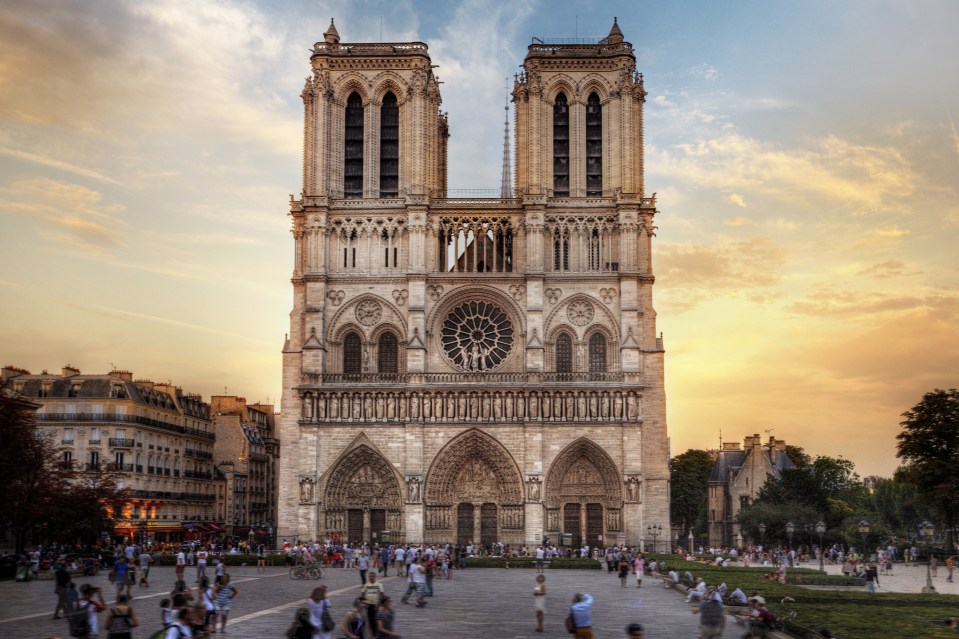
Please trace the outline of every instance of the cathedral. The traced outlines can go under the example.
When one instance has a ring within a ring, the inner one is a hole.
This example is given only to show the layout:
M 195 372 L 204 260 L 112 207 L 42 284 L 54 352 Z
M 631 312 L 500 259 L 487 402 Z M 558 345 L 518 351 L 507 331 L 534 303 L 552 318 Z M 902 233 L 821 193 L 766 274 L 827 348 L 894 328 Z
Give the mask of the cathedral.
M 651 545 L 646 530 L 669 530 L 668 451 L 663 343 L 656 330 L 651 252 L 656 202 L 644 185 L 643 76 L 637 72 L 634 50 L 615 21 L 607 37 L 589 42 L 533 39 L 512 90 L 515 128 L 511 183 L 495 198 L 454 198 L 447 195 L 449 121 L 426 43 L 343 43 L 333 23 L 310 53 L 311 71 L 301 95 L 305 107 L 302 196 L 290 202 L 295 252 L 291 325 L 283 350 L 283 396 L 278 428 L 286 452 L 281 459 L 278 538 L 351 542 L 525 544 Z

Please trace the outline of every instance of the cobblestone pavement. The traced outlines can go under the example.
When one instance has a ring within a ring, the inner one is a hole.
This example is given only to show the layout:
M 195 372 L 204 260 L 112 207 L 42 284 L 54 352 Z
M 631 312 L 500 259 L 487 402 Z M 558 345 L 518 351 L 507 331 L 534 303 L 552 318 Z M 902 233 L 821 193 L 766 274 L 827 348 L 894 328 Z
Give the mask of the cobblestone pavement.
M 455 572 L 452 580 L 435 580 L 435 595 L 423 610 L 398 602 L 406 583 L 392 575 L 384 581 L 385 591 L 396 601 L 397 629 L 405 639 L 460 638 L 517 639 L 538 637 L 567 638 L 563 622 L 574 592 L 587 592 L 594 596 L 594 634 L 597 639 L 623 638 L 626 623 L 637 622 L 644 624 L 647 639 L 684 639 L 698 637 L 698 617 L 690 614 L 681 594 L 647 578 L 642 589 L 637 589 L 633 580 L 628 588 L 622 588 L 618 579 L 605 571 L 547 570 L 547 612 L 545 633 L 536 633 L 532 592 L 536 571 L 528 569 L 471 569 Z M 360 588 L 357 571 L 332 570 L 319 582 L 290 580 L 286 569 L 272 568 L 258 574 L 255 567 L 236 567 L 229 569 L 238 591 L 224 639 L 280 638 L 313 587 L 321 582 L 328 587 L 335 619 L 339 622 Z M 9 639 L 68 637 L 66 621 L 51 619 L 56 600 L 52 580 L 23 583 L 0 581 L 0 596 L 6 605 L 0 607 L 0 638 Z M 173 568 L 154 568 L 151 572 L 151 588 L 134 588 L 134 606 L 142 624 L 134 630 L 134 639 L 145 639 L 161 627 L 159 601 L 168 594 L 174 582 Z M 111 595 L 114 591 L 104 573 L 96 577 L 76 579 L 78 583 L 92 582 Z M 744 631 L 730 620 L 723 638 L 741 637 Z M 114 597 L 104 595 L 109 603 Z

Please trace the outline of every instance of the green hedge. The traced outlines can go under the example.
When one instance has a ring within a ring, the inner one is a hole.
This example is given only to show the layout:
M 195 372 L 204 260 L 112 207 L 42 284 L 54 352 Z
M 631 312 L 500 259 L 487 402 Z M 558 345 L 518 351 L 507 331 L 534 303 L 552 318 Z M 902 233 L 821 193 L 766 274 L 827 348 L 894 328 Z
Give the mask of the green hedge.
M 234 555 L 226 554 L 216 558 L 222 560 L 228 566 L 240 566 L 245 563 L 248 566 L 255 566 L 258 558 L 254 555 Z M 176 555 L 160 555 L 153 557 L 155 561 L 155 565 L 162 566 L 174 566 L 176 563 Z M 285 564 L 285 556 L 281 554 L 267 554 L 265 560 L 266 566 L 279 566 Z M 208 560 L 208 567 L 213 566 L 212 558 Z M 194 566 L 187 568 L 196 568 Z
M 469 557 L 466 561 L 467 568 L 505 568 L 508 560 L 509 568 L 535 568 L 535 558 L 529 557 L 512 557 L 508 559 L 503 557 Z M 601 567 L 600 563 L 591 559 L 565 558 L 555 558 L 546 561 L 547 567 L 555 569 L 582 569 L 599 570 Z

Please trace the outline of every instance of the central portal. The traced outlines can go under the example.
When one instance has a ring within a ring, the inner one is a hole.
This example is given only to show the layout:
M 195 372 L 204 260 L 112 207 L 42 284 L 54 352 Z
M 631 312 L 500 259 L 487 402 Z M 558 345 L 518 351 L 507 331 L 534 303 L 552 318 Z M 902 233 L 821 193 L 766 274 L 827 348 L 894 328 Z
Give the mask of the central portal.
M 484 503 L 481 508 L 481 520 L 480 543 L 484 546 L 489 547 L 497 542 L 497 508 L 496 504 L 490 503 Z

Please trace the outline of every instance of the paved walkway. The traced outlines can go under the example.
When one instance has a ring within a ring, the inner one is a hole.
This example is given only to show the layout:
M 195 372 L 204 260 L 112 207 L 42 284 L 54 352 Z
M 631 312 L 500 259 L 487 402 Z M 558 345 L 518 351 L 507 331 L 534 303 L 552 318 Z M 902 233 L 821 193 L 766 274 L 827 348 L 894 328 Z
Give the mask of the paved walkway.
M 920 593 L 927 582 L 927 566 L 923 564 L 918 566 L 906 565 L 899 563 L 894 563 L 893 575 L 880 575 L 878 592 L 891 592 Z M 954 570 L 954 582 L 946 582 L 948 572 L 941 564 L 938 570 L 938 576 L 932 578 L 933 585 L 939 593 L 946 594 L 959 595 L 959 570 Z M 825 569 L 828 574 L 841 575 L 841 565 L 832 565 L 826 564 Z M 807 567 L 818 568 L 818 565 L 805 564 L 800 567 Z
M 431 639 L 482 638 L 486 639 L 569 638 L 562 624 L 574 592 L 588 592 L 594 596 L 594 633 L 597 639 L 615 639 L 625 637 L 624 627 L 630 622 L 643 623 L 647 639 L 690 639 L 698 637 L 698 617 L 690 614 L 681 594 L 646 579 L 643 588 L 621 588 L 618 579 L 604 571 L 560 570 L 547 571 L 547 607 L 546 632 L 536 634 L 532 592 L 536 572 L 528 569 L 474 569 L 455 572 L 452 580 L 436 580 L 436 595 L 423 610 L 398 602 L 406 583 L 392 576 L 385 581 L 386 592 L 396 600 L 397 630 L 407 639 Z M 257 574 L 255 567 L 237 567 L 229 569 L 238 591 L 224 639 L 280 638 L 313 587 L 321 582 L 329 587 L 335 619 L 339 622 L 360 588 L 357 571 L 333 570 L 320 582 L 291 581 L 285 569 L 275 568 Z M 15 639 L 68 636 L 66 621 L 51 619 L 55 600 L 53 581 L 18 582 L 0 582 L 0 638 Z M 161 627 L 159 601 L 167 595 L 174 582 L 173 568 L 154 568 L 151 572 L 151 589 L 134 589 L 134 606 L 142 624 L 134 632 L 134 639 L 145 639 Z M 97 577 L 76 580 L 98 584 L 106 594 L 114 592 L 104 573 Z M 743 630 L 730 621 L 723 638 L 742 637 Z

